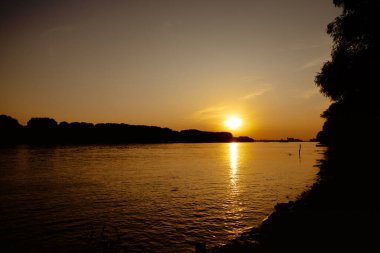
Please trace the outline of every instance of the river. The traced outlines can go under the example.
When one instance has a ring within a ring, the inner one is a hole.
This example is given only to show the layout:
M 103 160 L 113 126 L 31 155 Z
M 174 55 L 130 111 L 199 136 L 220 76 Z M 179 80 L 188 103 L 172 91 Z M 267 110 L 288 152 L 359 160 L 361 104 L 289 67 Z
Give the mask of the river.
M 209 247 L 223 244 L 259 223 L 272 212 L 275 203 L 293 200 L 315 182 L 318 169 L 314 166 L 321 157 L 323 149 L 314 143 L 304 141 L 299 155 L 299 143 L 254 143 L 165 144 L 143 145 L 98 145 L 37 147 L 32 145 L 0 148 L 0 242 L 10 252 L 81 252 L 90 247 L 121 247 L 127 252 L 193 252 L 196 242 L 206 242 Z

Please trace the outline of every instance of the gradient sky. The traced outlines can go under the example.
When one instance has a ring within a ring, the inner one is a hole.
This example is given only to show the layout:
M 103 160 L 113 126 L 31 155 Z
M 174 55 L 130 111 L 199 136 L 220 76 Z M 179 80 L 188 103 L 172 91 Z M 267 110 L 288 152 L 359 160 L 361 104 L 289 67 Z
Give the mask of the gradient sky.
M 328 0 L 205 0 L 145 1 L 141 0 L 107 1 L 94 0 L 82 1 L 35 1 L 2 0 L 0 5 L 0 114 L 10 115 L 24 124 L 32 117 L 51 117 L 59 121 L 109 122 L 163 126 L 178 130 L 193 128 L 210 131 L 222 131 L 229 130 L 222 124 L 228 114 L 239 115 L 245 121 L 241 129 L 231 132 L 235 135 L 247 135 L 257 139 L 283 138 L 292 137 L 306 139 L 314 137 L 321 128 L 323 121 L 319 116 L 330 102 L 322 96 L 314 84 L 314 78 L 324 62 L 329 59 L 332 42 L 326 32 L 326 26 L 341 12 Z

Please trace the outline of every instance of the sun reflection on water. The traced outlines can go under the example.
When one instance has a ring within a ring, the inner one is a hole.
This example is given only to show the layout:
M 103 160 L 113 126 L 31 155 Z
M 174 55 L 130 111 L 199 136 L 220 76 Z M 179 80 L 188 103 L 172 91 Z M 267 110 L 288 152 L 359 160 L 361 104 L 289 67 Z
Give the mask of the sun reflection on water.
M 238 143 L 231 143 L 229 144 L 230 156 L 230 161 L 231 177 L 236 177 L 238 161 Z
M 238 150 L 239 144 L 237 143 L 229 143 L 229 160 L 230 164 L 229 168 L 230 174 L 229 172 L 230 189 L 229 198 L 228 196 L 226 205 L 228 206 L 226 214 L 226 219 L 228 223 L 232 225 L 233 229 L 230 229 L 230 233 L 233 234 L 233 238 L 237 235 L 242 232 L 238 225 L 239 221 L 242 217 L 243 213 L 243 209 L 242 204 L 240 197 L 239 180 L 239 175 L 238 171 L 239 167 L 239 148 Z
M 229 148 L 230 168 L 230 181 L 231 191 L 232 195 L 236 195 L 238 193 L 238 189 L 237 185 L 238 181 L 238 143 L 231 143 L 229 144 Z

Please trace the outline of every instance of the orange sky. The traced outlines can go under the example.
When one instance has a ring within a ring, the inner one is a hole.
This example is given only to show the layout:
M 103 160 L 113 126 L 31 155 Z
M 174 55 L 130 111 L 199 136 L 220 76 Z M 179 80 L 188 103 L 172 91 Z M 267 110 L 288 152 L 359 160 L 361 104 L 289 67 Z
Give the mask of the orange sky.
M 179 130 L 193 128 L 210 131 L 228 131 L 223 123 L 228 115 L 236 115 L 242 118 L 243 124 L 240 129 L 231 132 L 235 135 L 247 135 L 257 139 L 273 139 L 291 137 L 306 139 L 313 138 L 321 128 L 323 120 L 318 117 L 330 102 L 318 92 L 314 84 L 314 76 L 330 56 L 331 40 L 326 33 L 326 25 L 336 17 L 341 10 L 334 8 L 331 0 L 294 0 L 274 1 L 217 0 L 191 1 L 182 0 L 170 1 L 29 1 L 22 2 L 7 0 L 0 2 L 0 114 L 6 114 L 18 119 L 24 125 L 30 117 L 51 117 L 59 121 L 108 122 L 153 125 Z

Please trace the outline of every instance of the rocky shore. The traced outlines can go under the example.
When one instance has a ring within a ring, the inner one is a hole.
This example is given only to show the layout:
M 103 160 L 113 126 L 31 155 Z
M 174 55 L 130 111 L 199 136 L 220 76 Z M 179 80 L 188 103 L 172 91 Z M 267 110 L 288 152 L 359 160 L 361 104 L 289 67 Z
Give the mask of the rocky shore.
M 344 252 L 348 251 L 367 252 L 377 251 L 379 230 L 380 213 L 376 202 L 378 201 L 377 188 L 378 181 L 375 175 L 375 155 L 359 151 L 330 149 L 326 154 L 325 158 L 320 164 L 319 180 L 310 190 L 304 193 L 295 201 L 277 204 L 273 213 L 263 221 L 261 225 L 243 234 L 221 247 L 206 250 L 199 247 L 198 252 L 218 253 L 235 252 L 331 252 Z

